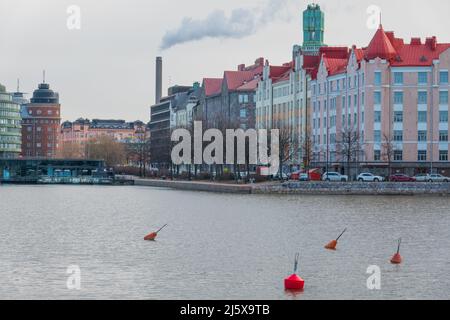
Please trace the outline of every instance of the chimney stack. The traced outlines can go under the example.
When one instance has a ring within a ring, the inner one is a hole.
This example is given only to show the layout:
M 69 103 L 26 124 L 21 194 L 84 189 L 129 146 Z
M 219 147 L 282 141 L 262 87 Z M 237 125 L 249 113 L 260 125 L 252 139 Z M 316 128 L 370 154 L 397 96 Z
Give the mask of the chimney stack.
M 159 104 L 161 100 L 162 96 L 162 57 L 157 57 L 156 60 L 156 80 L 155 99 L 155 104 Z

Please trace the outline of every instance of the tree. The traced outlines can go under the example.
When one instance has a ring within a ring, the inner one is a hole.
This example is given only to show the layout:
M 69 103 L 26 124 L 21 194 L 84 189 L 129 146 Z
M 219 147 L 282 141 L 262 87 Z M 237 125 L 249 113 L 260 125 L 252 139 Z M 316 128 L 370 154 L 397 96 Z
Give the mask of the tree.
M 279 174 L 280 180 L 283 180 L 283 166 L 287 161 L 291 161 L 299 149 L 299 145 L 298 140 L 295 134 L 292 134 L 291 130 L 287 127 L 281 127 L 279 124 L 275 129 L 279 129 Z
M 147 165 L 150 161 L 151 156 L 150 151 L 150 139 L 144 136 L 143 136 L 138 139 L 132 142 L 127 143 L 125 147 L 126 151 L 126 160 L 128 164 L 137 165 L 139 166 L 140 177 L 145 177 L 146 175 Z
M 342 132 L 340 136 L 336 142 L 337 147 L 336 152 L 340 157 L 346 164 L 346 172 L 350 177 L 350 164 L 356 162 L 360 155 L 362 151 L 361 137 L 359 131 L 353 127 L 351 128 L 346 127 Z
M 301 150 L 303 158 L 303 164 L 305 168 L 305 170 L 309 171 L 311 163 L 313 162 L 314 158 L 314 141 L 311 132 L 312 131 L 308 128 L 304 137 L 302 137 L 300 145 Z
M 85 156 L 85 152 L 84 148 L 81 143 L 73 142 L 75 141 L 67 141 L 62 143 L 58 149 L 57 153 L 57 157 L 63 159 L 83 159 Z
M 100 137 L 89 140 L 86 146 L 86 157 L 89 159 L 93 159 L 104 160 L 107 166 L 111 167 L 124 164 L 125 162 L 126 154 L 124 145 L 122 143 L 115 141 L 113 137 L 107 136 L 100 136 Z
M 392 135 L 384 134 L 383 137 L 382 149 L 383 149 L 382 157 L 387 160 L 388 164 L 388 176 L 392 175 L 391 174 L 391 170 L 392 162 L 393 161 L 395 152 L 397 148 L 391 136 Z

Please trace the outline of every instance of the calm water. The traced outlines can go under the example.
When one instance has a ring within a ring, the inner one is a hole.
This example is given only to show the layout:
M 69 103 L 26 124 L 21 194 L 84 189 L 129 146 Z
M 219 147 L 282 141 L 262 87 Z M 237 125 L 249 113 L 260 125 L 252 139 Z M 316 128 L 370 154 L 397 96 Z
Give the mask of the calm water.
M 426 299 L 450 299 L 450 198 L 392 197 L 247 196 L 187 192 L 141 187 L 19 186 L 0 186 L 0 299 L 358 299 Z M 297 250 L 301 252 L 300 275 L 307 281 L 304 293 L 295 296 L 284 292 L 282 279 L 292 272 L 293 258 Z M 368 265 L 379 265 L 382 272 L 382 290 L 370 291 L 366 287 Z M 81 269 L 81 291 L 67 290 L 68 265 L 78 265 Z M 391 266 L 388 261 L 396 249 L 396 240 L 403 236 L 402 254 L 406 262 L 400 266 Z M 337 252 L 329 252 L 323 249 L 324 244 L 338 235 L 344 227 L 348 227 Z M 170 226 L 161 233 L 157 242 L 145 242 L 142 237 L 167 222 Z

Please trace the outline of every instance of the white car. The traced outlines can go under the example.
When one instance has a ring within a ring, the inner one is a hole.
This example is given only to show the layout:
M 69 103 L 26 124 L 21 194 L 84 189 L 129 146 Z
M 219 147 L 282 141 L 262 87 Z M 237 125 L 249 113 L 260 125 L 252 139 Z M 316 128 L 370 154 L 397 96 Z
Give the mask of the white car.
M 357 181 L 362 182 L 380 182 L 384 181 L 384 178 L 380 176 L 376 176 L 370 173 L 362 173 L 357 177 Z
M 446 183 L 450 181 L 450 178 L 448 177 L 446 177 L 440 174 L 430 174 L 432 175 L 428 175 L 427 180 L 429 182 L 446 182 Z
M 327 172 L 323 174 L 322 179 L 323 181 L 344 182 L 348 182 L 348 176 L 346 175 L 341 175 L 340 173 L 336 172 Z

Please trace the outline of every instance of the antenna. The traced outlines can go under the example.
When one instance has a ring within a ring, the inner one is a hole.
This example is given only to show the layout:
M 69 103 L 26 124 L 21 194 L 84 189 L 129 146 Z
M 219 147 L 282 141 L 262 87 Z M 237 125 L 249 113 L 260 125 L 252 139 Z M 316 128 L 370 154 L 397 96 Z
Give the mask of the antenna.
M 44 69 L 43 72 L 43 83 L 45 84 L 46 71 Z
M 18 77 L 17 82 L 17 92 L 20 92 L 20 80 Z
M 382 26 L 382 10 L 380 10 L 380 26 Z

